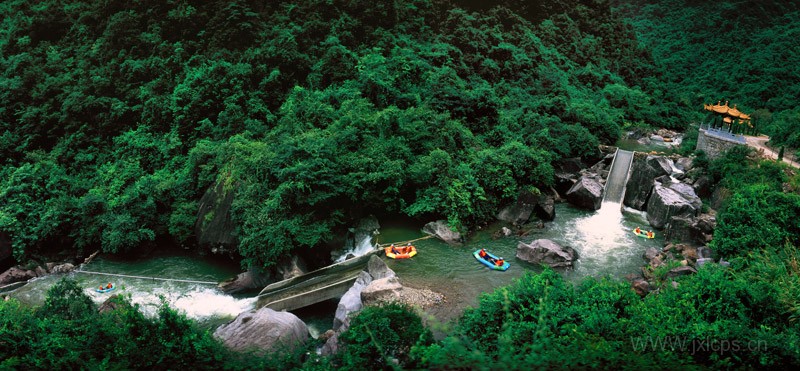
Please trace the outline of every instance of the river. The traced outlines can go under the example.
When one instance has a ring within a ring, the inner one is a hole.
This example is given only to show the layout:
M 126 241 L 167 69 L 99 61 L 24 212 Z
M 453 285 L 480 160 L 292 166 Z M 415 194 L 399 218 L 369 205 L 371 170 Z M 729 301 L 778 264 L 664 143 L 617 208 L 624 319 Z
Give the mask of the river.
M 496 238 L 497 232 L 503 225 L 497 224 L 473 234 L 465 244 L 459 246 L 447 244 L 435 239 L 422 240 L 415 243 L 419 253 L 414 258 L 402 260 L 386 259 L 388 264 L 398 275 L 403 283 L 411 287 L 426 288 L 445 294 L 448 307 L 439 309 L 437 316 L 441 319 L 452 319 L 468 306 L 475 306 L 481 293 L 493 291 L 497 287 L 509 284 L 527 272 L 537 273 L 541 268 L 515 258 L 516 249 L 519 241 L 528 243 L 535 239 L 544 238 L 575 249 L 580 257 L 573 268 L 559 270 L 566 279 L 576 282 L 587 276 L 599 277 L 608 276 L 620 278 L 639 271 L 644 262 L 642 256 L 647 247 L 659 247 L 663 245 L 664 239 L 658 232 L 655 239 L 646 239 L 635 236 L 632 232 L 637 226 L 645 228 L 648 224 L 642 212 L 626 210 L 621 212 L 619 203 L 604 203 L 599 211 L 588 211 L 577 209 L 566 203 L 558 203 L 556 207 L 556 217 L 554 221 L 546 223 L 544 229 L 535 229 L 528 235 L 521 237 L 514 235 Z M 406 223 L 383 223 L 378 241 L 382 243 L 407 240 L 422 237 L 419 227 Z M 479 248 L 484 248 L 510 262 L 511 266 L 506 272 L 490 270 L 475 260 L 472 253 Z
M 526 236 L 495 237 L 503 224 L 499 223 L 473 233 L 463 245 L 450 245 L 436 239 L 426 239 L 415 242 L 419 254 L 412 259 L 398 260 L 383 258 L 407 286 L 418 288 L 426 288 L 446 295 L 446 304 L 434 310 L 434 315 L 441 320 L 453 319 L 466 307 L 476 305 L 480 294 L 511 283 L 526 272 L 538 272 L 539 268 L 514 257 L 518 242 L 544 238 L 572 247 L 579 253 L 579 259 L 573 268 L 560 271 L 566 279 L 576 281 L 587 276 L 599 277 L 608 275 L 621 278 L 640 269 L 643 251 L 649 247 L 660 247 L 663 243 L 662 235 L 650 240 L 636 237 L 631 232 L 636 226 L 647 227 L 647 222 L 642 212 L 620 211 L 619 204 L 605 202 L 599 211 L 580 210 L 565 203 L 556 203 L 556 218 L 542 229 L 534 229 Z M 77 272 L 67 275 L 85 287 L 85 292 L 99 305 L 113 293 L 100 294 L 94 291 L 95 287 L 110 281 L 117 285 L 116 293 L 127 295 L 147 314 L 155 314 L 162 297 L 172 306 L 182 311 L 205 327 L 211 328 L 235 318 L 237 314 L 255 306 L 252 296 L 234 296 L 223 294 L 211 284 L 123 277 L 115 277 Z M 140 261 L 123 260 L 102 255 L 79 269 L 84 272 L 103 272 L 134 276 L 169 278 L 192 281 L 219 282 L 237 274 L 240 268 L 233 263 L 196 256 L 172 250 Z M 315 337 L 331 327 L 337 302 L 332 300 L 293 312 L 304 320 Z M 407 221 L 383 221 L 375 243 L 403 241 L 424 237 L 421 226 Z M 53 275 L 33 280 L 25 286 L 7 294 L 31 305 L 42 304 L 47 289 L 64 275 Z M 511 262 L 511 268 L 504 272 L 490 270 L 475 260 L 471 253 L 480 248 L 485 248 Z

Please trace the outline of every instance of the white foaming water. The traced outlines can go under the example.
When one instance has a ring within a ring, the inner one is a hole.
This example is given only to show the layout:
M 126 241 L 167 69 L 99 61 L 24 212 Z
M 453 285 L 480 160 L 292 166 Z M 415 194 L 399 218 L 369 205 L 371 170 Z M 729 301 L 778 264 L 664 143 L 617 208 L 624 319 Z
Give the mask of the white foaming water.
M 377 248 L 372 242 L 372 236 L 366 236 L 365 238 L 358 242 L 352 250 L 346 251 L 339 257 L 334 262 L 341 262 L 345 260 L 348 254 L 352 254 L 355 256 L 361 256 L 366 254 L 372 251 Z
M 202 322 L 209 320 L 230 319 L 245 311 L 254 308 L 256 298 L 244 298 L 238 299 L 223 293 L 214 288 L 199 285 L 185 286 L 168 284 L 161 287 L 146 287 L 134 284 L 132 285 L 120 285 L 116 293 L 128 296 L 133 304 L 138 304 L 142 312 L 148 316 L 156 316 L 161 305 L 163 297 L 170 307 L 184 314 L 189 318 Z M 90 289 L 88 293 L 96 303 L 100 304 L 109 298 L 108 294 L 100 294 Z
M 637 241 L 635 236 L 631 233 L 632 227 L 627 225 L 619 203 L 613 202 L 603 202 L 601 208 L 595 213 L 587 217 L 577 218 L 572 222 L 566 224 L 564 234 L 568 245 L 572 246 L 578 252 L 579 258 L 576 270 L 583 272 L 612 273 L 619 270 L 622 265 L 628 265 L 637 263 L 635 255 L 641 254 L 640 250 L 631 247 L 636 245 Z

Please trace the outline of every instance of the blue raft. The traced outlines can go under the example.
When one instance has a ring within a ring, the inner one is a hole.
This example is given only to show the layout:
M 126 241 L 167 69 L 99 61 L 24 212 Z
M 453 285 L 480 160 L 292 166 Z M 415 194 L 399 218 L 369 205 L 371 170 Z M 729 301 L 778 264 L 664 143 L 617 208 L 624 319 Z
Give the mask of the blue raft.
M 494 264 L 494 261 L 500 257 L 492 254 L 487 251 L 486 253 L 489 259 L 485 259 L 479 256 L 480 249 L 474 252 L 473 255 L 478 261 L 485 265 L 489 268 L 494 270 L 505 271 L 511 266 L 506 260 L 501 267 Z
M 105 288 L 101 289 L 99 288 L 95 288 L 94 290 L 99 293 L 106 293 L 115 290 L 116 286 L 117 285 L 112 285 L 112 287 L 110 288 Z

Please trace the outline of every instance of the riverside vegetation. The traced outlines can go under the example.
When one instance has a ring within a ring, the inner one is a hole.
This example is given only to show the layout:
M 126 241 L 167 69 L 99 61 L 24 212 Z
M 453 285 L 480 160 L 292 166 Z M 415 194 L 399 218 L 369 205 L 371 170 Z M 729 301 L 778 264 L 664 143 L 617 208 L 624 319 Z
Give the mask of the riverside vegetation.
M 403 214 L 422 219 L 443 218 L 461 232 L 492 220 L 499 207 L 513 200 L 521 188 L 546 189 L 553 184 L 553 161 L 571 156 L 596 161 L 598 144 L 613 144 L 625 129 L 659 127 L 681 130 L 705 118 L 701 104 L 729 99 L 754 115 L 758 128 L 789 148 L 798 148 L 799 109 L 792 106 L 800 79 L 791 46 L 800 26 L 797 4 L 778 1 L 718 2 L 692 6 L 683 1 L 485 1 L 478 7 L 468 1 L 214 1 L 197 4 L 182 1 L 30 2 L 11 0 L 0 5 L 3 22 L 0 37 L 3 88 L 0 115 L 0 236 L 8 239 L 18 262 L 58 253 L 73 255 L 100 249 L 108 253 L 131 253 L 168 242 L 191 247 L 200 197 L 216 183 L 235 193 L 233 211 L 239 255 L 244 266 L 272 267 L 282 255 L 329 249 L 332 237 L 344 233 L 349 222 L 369 214 Z M 696 158 L 724 197 L 711 247 L 732 263 L 728 270 L 712 265 L 640 299 L 627 283 L 608 278 L 589 278 L 574 287 L 550 269 L 485 295 L 436 341 L 413 309 L 397 305 L 363 309 L 342 337 L 343 351 L 329 359 L 314 356 L 313 347 L 268 357 L 227 352 L 210 334 L 165 305 L 156 318 L 145 318 L 123 297 L 113 310 L 100 312 L 73 282 L 55 284 L 43 306 L 30 311 L 14 300 L 0 302 L 0 368 L 248 368 L 303 369 L 444 368 L 725 367 L 779 367 L 800 363 L 799 183 L 795 173 L 781 164 L 751 158 L 744 147 L 714 161 Z M 763 50 L 721 49 L 719 45 L 770 45 Z

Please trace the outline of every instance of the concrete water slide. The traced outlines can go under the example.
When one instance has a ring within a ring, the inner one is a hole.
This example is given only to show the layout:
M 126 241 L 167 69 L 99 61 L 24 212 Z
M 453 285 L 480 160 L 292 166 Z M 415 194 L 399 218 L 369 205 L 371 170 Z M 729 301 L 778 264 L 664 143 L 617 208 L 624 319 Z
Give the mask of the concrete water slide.
M 277 311 L 284 310 L 289 311 L 307 306 L 327 300 L 340 297 L 352 286 L 361 271 L 365 269 L 370 257 L 374 254 L 385 251 L 382 249 L 378 249 L 364 255 L 346 260 L 293 278 L 273 283 L 265 287 L 257 296 L 256 308 L 266 307 Z

